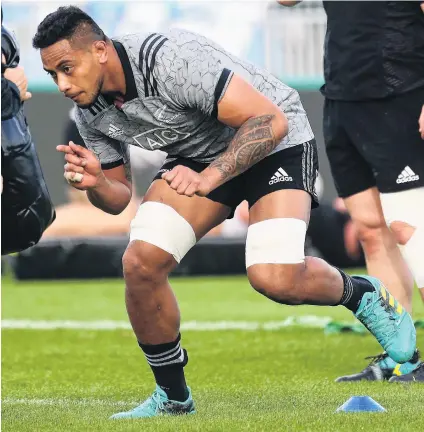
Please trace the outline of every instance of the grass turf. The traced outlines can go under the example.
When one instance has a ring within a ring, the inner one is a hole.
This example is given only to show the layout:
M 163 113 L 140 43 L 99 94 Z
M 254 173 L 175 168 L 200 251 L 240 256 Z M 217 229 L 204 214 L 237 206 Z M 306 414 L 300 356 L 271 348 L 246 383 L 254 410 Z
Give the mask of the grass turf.
M 2 431 L 129 431 L 142 429 L 148 431 L 204 431 L 285 430 L 336 431 L 365 430 L 382 431 L 403 430 L 411 432 L 424 429 L 422 398 L 424 387 L 417 385 L 407 386 L 382 383 L 335 384 L 333 379 L 342 374 L 359 371 L 366 363 L 362 357 L 382 351 L 372 337 L 353 334 L 325 335 L 322 329 L 289 328 L 276 331 L 230 331 L 184 332 L 183 341 L 191 359 L 185 373 L 192 388 L 198 412 L 195 416 L 134 421 L 109 421 L 108 415 L 131 407 L 151 393 L 153 386 L 151 374 L 135 342 L 134 336 L 127 330 L 102 331 L 60 330 L 2 330 Z M 18 283 L 5 279 L 2 288 L 2 319 L 59 320 L 126 320 L 122 281 L 46 282 Z M 183 321 L 272 321 L 295 315 L 331 316 L 336 319 L 352 321 L 351 314 L 343 308 L 286 307 L 275 304 L 253 292 L 244 278 L 174 279 L 173 286 L 179 297 Z M 335 409 L 352 395 L 370 395 L 389 411 L 383 414 L 334 414 Z M 423 307 L 417 295 L 414 300 L 415 318 L 424 317 Z M 421 329 L 418 333 L 419 345 L 423 345 L 424 333 Z

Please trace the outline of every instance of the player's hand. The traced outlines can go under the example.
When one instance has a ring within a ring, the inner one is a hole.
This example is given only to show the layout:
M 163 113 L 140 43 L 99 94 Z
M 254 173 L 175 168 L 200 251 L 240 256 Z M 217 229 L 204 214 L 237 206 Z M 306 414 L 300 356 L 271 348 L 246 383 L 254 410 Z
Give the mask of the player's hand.
M 20 92 L 21 101 L 26 101 L 30 99 L 32 95 L 28 90 L 28 81 L 23 68 L 19 66 L 13 68 L 7 68 L 4 73 L 4 77 L 15 84 L 18 88 Z
M 103 177 L 100 161 L 97 158 L 93 152 L 84 147 L 77 145 L 70 140 L 68 147 L 67 145 L 60 145 L 55 149 L 65 154 L 65 159 L 66 163 L 64 167 L 64 176 L 68 183 L 75 188 L 81 190 L 87 190 L 96 187 Z
M 191 197 L 195 195 L 204 196 L 208 195 L 212 189 L 210 182 L 207 178 L 187 167 L 179 165 L 175 167 L 170 171 L 163 173 L 162 177 L 170 186 L 173 189 L 179 194 Z
M 424 105 L 423 105 L 421 113 L 419 120 L 419 131 L 421 135 L 421 137 L 424 141 Z

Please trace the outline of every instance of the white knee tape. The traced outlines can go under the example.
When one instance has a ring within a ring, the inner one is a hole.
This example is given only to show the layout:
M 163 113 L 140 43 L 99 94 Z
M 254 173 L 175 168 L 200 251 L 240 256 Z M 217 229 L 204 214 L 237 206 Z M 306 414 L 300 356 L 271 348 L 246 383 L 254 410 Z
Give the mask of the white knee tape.
M 304 262 L 305 257 L 304 252 L 305 239 L 307 227 L 303 220 L 291 218 L 276 218 L 263 221 L 250 225 L 248 229 L 246 244 L 246 268 L 256 264 L 264 264 L 268 263 L 275 264 L 295 264 Z
M 416 228 L 412 236 L 408 242 L 404 245 L 399 247 L 403 256 L 408 265 L 418 287 L 419 288 L 424 288 L 424 227 L 422 226 Z
M 410 269 L 419 288 L 424 288 L 424 193 L 424 187 L 421 187 L 405 191 L 381 194 L 381 201 L 384 215 L 388 225 L 395 221 L 404 222 L 416 228 L 414 233 L 408 242 L 404 245 L 399 247 Z
M 139 240 L 149 243 L 167 252 L 173 256 L 175 260 L 179 263 L 185 255 L 196 243 L 196 237 L 193 229 L 190 224 L 171 207 L 161 203 L 148 201 L 142 204 L 138 210 L 136 215 L 131 223 L 130 241 Z
M 384 216 L 388 224 L 395 221 L 402 221 L 414 226 L 424 225 L 424 187 L 421 187 L 404 191 L 392 193 L 385 193 L 380 195 Z

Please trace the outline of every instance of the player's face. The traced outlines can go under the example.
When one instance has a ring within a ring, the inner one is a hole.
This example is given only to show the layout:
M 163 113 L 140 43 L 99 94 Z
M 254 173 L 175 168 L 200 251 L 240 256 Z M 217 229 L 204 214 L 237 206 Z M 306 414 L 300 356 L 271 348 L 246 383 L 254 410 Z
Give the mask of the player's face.
M 103 83 L 103 68 L 105 52 L 98 52 L 98 47 L 94 43 L 87 48 L 73 48 L 68 40 L 62 40 L 46 48 L 41 49 L 41 57 L 44 68 L 47 72 L 51 76 L 61 92 L 67 97 L 73 100 L 80 108 L 88 108 L 95 102 L 101 91 Z

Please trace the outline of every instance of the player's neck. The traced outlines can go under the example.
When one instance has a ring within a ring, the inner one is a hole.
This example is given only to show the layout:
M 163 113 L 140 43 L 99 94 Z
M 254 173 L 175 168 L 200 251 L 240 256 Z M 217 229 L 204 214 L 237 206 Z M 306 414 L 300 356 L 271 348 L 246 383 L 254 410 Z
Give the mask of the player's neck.
M 102 89 L 102 94 L 109 94 L 120 95 L 125 96 L 126 92 L 126 84 L 125 75 L 124 71 L 123 66 L 115 49 L 112 43 L 109 49 L 109 55 L 106 73 Z

